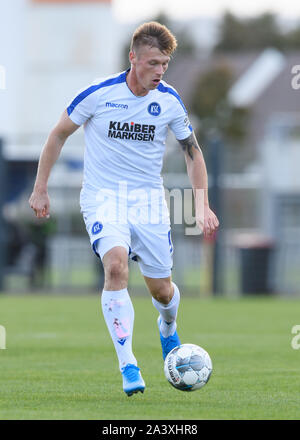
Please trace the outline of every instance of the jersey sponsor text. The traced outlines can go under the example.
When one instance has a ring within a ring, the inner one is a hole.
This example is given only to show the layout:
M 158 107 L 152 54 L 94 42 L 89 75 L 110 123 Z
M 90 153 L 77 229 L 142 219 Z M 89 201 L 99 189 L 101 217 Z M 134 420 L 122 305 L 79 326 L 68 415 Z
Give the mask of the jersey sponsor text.
M 154 141 L 155 135 L 155 125 L 141 124 L 130 122 L 131 123 L 126 122 L 110 121 L 108 133 L 108 137 L 112 138 L 121 139 L 133 140 L 146 141 Z

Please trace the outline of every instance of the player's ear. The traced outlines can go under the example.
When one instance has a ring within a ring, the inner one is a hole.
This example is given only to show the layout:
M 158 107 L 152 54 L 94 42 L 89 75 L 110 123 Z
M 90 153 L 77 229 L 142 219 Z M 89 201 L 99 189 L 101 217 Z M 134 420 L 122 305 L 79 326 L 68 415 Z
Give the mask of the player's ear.
M 131 64 L 135 64 L 136 60 L 136 54 L 132 49 L 129 53 L 129 60 Z

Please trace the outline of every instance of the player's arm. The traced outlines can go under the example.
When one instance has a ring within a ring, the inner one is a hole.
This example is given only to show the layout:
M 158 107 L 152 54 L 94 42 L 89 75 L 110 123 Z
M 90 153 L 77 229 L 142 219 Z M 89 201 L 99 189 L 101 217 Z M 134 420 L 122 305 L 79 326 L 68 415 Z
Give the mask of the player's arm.
M 34 210 L 36 217 L 41 218 L 45 217 L 48 218 L 50 214 L 50 205 L 47 187 L 50 173 L 53 166 L 58 158 L 62 148 L 67 138 L 80 126 L 72 122 L 68 115 L 67 111 L 64 111 L 59 121 L 50 133 L 41 153 L 38 165 L 37 174 L 32 194 L 29 200 L 30 207 Z
M 208 181 L 206 165 L 204 159 L 201 149 L 198 144 L 195 134 L 192 132 L 190 136 L 184 139 L 179 141 L 185 154 L 185 159 L 187 168 L 187 172 L 193 189 L 195 204 L 195 213 L 197 225 L 203 232 L 205 236 L 209 236 L 214 233 L 219 224 L 217 217 L 209 207 L 208 190 Z

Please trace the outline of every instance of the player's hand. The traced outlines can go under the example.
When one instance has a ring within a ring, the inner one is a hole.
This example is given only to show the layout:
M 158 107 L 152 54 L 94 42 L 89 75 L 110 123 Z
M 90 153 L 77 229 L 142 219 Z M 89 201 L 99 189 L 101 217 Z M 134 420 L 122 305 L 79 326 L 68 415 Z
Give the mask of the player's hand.
M 30 206 L 34 211 L 37 218 L 49 218 L 50 216 L 50 204 L 49 197 L 47 191 L 41 192 L 35 191 L 34 190 L 29 199 L 29 204 Z
M 204 219 L 202 215 L 201 218 L 196 215 L 196 219 L 197 225 L 202 231 L 204 235 L 205 238 L 213 238 L 219 226 L 219 222 L 217 217 L 214 213 L 209 207 L 210 206 L 205 206 L 204 209 Z

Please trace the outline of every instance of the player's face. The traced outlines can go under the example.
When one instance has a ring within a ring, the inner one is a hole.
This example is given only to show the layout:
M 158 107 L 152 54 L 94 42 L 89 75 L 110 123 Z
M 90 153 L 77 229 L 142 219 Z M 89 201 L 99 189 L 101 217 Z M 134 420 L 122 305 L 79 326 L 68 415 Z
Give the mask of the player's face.
M 162 53 L 158 48 L 144 45 L 138 48 L 137 52 L 130 52 L 131 63 L 134 67 L 136 75 L 138 82 L 144 89 L 148 90 L 152 90 L 156 88 L 159 84 L 162 78 L 168 67 L 168 64 L 170 60 L 170 57 Z

